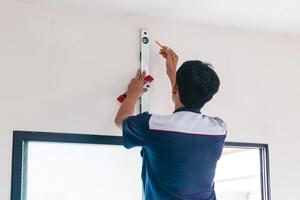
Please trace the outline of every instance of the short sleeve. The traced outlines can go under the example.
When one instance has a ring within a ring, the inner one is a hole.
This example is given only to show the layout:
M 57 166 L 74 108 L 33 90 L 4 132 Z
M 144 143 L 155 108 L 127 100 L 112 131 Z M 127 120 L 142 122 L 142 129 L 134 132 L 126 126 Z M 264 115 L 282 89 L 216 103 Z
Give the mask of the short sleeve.
M 129 117 L 124 120 L 122 125 L 123 139 L 123 143 L 124 147 L 129 149 L 130 148 L 138 146 L 145 146 L 149 143 L 150 139 L 149 122 L 151 115 L 147 112 L 143 112 L 145 113 L 137 114 L 139 115 Z

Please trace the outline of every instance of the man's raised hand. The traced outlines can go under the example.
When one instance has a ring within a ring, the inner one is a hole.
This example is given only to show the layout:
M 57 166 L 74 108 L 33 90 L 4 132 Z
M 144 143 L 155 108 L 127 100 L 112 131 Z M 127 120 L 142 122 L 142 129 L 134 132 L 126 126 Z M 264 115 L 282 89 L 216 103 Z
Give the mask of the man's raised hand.
M 176 74 L 176 69 L 178 61 L 178 57 L 174 50 L 166 46 L 162 46 L 159 53 L 160 54 L 166 59 L 166 71 L 168 76 L 169 76 L 172 86 L 176 85 L 175 84 Z

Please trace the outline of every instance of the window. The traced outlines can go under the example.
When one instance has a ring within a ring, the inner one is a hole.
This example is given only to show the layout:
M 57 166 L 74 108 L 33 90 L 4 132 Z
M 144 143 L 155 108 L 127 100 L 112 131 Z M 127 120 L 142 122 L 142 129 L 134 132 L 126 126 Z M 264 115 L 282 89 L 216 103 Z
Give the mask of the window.
M 223 151 L 222 156 L 218 163 L 215 180 L 215 184 L 216 188 L 217 196 L 220 200 L 261 200 L 263 192 L 261 174 L 261 157 L 260 159 L 261 152 L 260 148 L 254 147 L 250 148 L 236 147 L 226 147 Z
M 142 199 L 142 186 L 140 177 L 141 169 L 141 161 L 138 148 L 127 150 L 122 147 L 122 138 L 118 136 L 100 136 L 94 135 L 72 134 L 40 133 L 31 132 L 15 131 L 14 136 L 12 187 L 12 200 L 80 200 L 84 199 L 91 200 L 101 199 L 112 200 L 118 199 L 131 200 L 138 200 Z M 216 180 L 215 184 L 219 200 L 270 200 L 269 193 L 268 166 L 268 150 L 267 145 L 261 144 L 235 143 L 227 143 L 217 169 Z

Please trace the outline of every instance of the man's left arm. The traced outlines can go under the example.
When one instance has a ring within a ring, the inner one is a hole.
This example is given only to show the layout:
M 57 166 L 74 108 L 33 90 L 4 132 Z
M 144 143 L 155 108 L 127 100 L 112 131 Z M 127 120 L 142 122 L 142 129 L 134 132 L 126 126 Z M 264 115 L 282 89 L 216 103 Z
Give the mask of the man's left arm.
M 145 70 L 142 74 L 139 69 L 135 78 L 131 80 L 131 81 L 128 87 L 127 96 L 121 105 L 117 113 L 115 118 L 115 122 L 118 127 L 122 128 L 123 138 L 123 145 L 127 148 L 131 148 L 137 146 L 143 146 L 148 145 L 151 138 L 149 132 L 149 120 L 151 115 L 146 112 L 136 115 L 134 113 L 136 103 L 140 96 L 147 90 L 142 87 L 144 86 Z
M 121 127 L 124 120 L 129 117 L 134 115 L 135 106 L 139 98 L 139 97 L 143 95 L 143 93 L 147 91 L 147 89 L 144 89 L 144 80 L 146 73 L 145 71 L 141 72 L 139 69 L 135 77 L 136 78 L 133 78 L 128 86 L 127 96 L 126 98 L 121 105 L 116 115 L 115 120 L 115 124 L 119 127 Z

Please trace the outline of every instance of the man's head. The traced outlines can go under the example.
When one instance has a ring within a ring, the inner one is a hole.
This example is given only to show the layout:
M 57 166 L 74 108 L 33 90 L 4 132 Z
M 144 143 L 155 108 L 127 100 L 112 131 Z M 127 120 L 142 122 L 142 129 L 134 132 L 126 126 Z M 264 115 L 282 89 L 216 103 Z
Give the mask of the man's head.
M 219 89 L 220 81 L 215 71 L 213 70 L 211 65 L 200 61 L 194 60 L 196 61 L 188 61 L 184 62 L 178 70 L 176 74 L 176 86 L 173 90 L 173 99 L 175 103 L 180 103 L 184 106 L 188 108 L 201 109 L 208 101 L 212 99 L 213 95 L 217 93 L 218 89 Z

